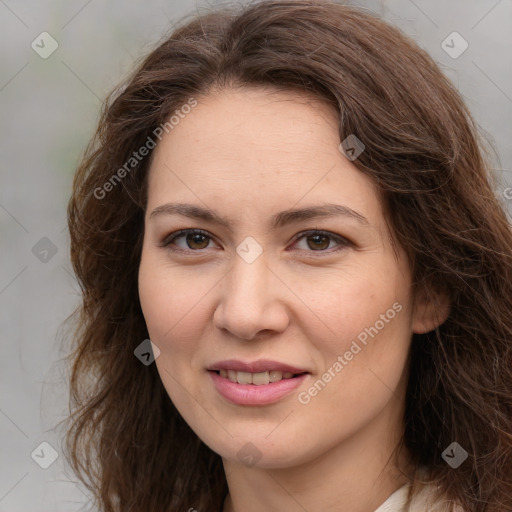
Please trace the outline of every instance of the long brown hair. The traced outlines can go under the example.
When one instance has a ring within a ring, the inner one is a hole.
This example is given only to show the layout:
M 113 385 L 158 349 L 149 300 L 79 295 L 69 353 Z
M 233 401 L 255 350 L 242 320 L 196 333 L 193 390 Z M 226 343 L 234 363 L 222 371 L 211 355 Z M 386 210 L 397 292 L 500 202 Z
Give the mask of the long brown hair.
M 412 262 L 413 279 L 418 291 L 446 293 L 452 303 L 449 317 L 437 330 L 412 337 L 403 444 L 416 467 L 427 468 L 428 480 L 438 486 L 440 496 L 460 503 L 467 511 L 496 512 L 512 508 L 512 234 L 505 213 L 495 195 L 489 150 L 462 99 L 428 54 L 398 30 L 366 11 L 332 2 L 308 0 L 274 0 L 215 10 L 186 21 L 152 51 L 120 88 L 115 90 L 105 103 L 98 129 L 77 171 L 68 210 L 72 263 L 83 293 L 71 357 L 71 410 L 65 451 L 74 470 L 93 493 L 102 511 L 145 512 L 150 511 L 221 510 L 227 487 L 220 456 L 208 448 L 182 419 L 167 395 L 154 364 L 145 367 L 134 355 L 134 350 L 148 335 L 138 298 L 137 278 L 143 235 L 149 155 L 133 163 L 133 152 L 155 138 L 155 131 L 192 98 L 199 100 L 214 88 L 234 84 L 245 88 L 262 86 L 305 91 L 329 104 L 338 115 L 340 142 L 352 134 L 364 142 L 365 150 L 353 163 L 377 184 L 394 238 L 405 249 Z M 453 441 L 469 453 L 467 460 L 454 470 L 441 455 Z

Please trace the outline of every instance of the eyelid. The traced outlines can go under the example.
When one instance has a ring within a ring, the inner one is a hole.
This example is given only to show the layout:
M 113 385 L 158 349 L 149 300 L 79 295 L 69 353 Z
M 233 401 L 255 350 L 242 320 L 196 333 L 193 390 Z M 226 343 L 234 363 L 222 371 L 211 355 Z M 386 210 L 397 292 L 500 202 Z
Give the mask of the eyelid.
M 335 233 L 329 231 L 318 229 L 310 229 L 297 233 L 292 240 L 293 245 L 303 238 L 316 234 L 324 235 L 332 239 L 338 243 L 339 247 L 326 250 L 320 250 L 316 251 L 312 250 L 303 252 L 321 255 L 333 254 L 343 249 L 354 245 L 351 241 L 344 237 Z M 200 234 L 210 239 L 215 242 L 215 237 L 207 231 L 196 228 L 189 228 L 176 231 L 168 235 L 158 245 L 171 251 L 177 253 L 188 254 L 195 253 L 199 254 L 203 253 L 206 249 L 192 250 L 194 249 L 172 249 L 168 246 L 176 239 L 187 234 Z

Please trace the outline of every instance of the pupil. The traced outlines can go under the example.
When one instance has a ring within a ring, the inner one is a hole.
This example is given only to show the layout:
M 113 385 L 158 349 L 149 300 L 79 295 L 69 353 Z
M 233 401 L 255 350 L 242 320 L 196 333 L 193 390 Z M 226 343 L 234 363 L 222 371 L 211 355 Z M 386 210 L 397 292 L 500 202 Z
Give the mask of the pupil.
M 325 235 L 313 235 L 309 238 L 311 239 L 315 239 L 316 248 L 325 248 L 329 246 L 328 237 Z M 327 245 L 324 243 L 322 247 L 321 247 L 318 245 L 319 239 L 323 239 L 325 243 L 326 239 L 327 241 Z
M 197 243 L 201 246 L 201 242 L 200 240 L 198 241 L 197 239 L 206 239 L 205 235 L 204 235 L 197 233 L 192 233 L 194 234 L 189 234 L 187 238 L 187 243 L 189 246 L 194 244 Z M 204 244 L 205 240 L 203 240 L 203 247 L 199 247 L 199 249 L 205 248 L 208 244 L 206 240 L 206 245 Z

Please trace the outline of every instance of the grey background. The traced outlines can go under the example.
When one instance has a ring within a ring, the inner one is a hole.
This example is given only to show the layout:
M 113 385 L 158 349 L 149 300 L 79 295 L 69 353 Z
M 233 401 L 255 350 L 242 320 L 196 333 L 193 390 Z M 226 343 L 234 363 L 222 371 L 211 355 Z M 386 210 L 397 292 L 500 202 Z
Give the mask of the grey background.
M 78 303 L 79 290 L 69 265 L 66 209 L 74 170 L 85 147 L 95 128 L 102 99 L 132 68 L 135 60 L 149 51 L 180 17 L 208 4 L 189 0 L 113 1 L 0 0 L 0 37 L 2 44 L 0 67 L 1 156 L 0 163 L 0 328 L 2 348 L 1 366 L 0 427 L 1 433 L 0 512 L 92 510 L 84 493 L 60 456 L 48 469 L 40 468 L 30 455 L 44 440 L 61 454 L 62 431 L 53 426 L 66 415 L 67 387 L 60 358 L 66 353 L 61 345 L 65 332 L 58 328 Z M 501 160 L 494 165 L 501 184 L 497 191 L 509 213 L 512 201 L 504 196 L 505 188 L 511 184 L 512 154 L 512 73 L 511 0 L 439 0 L 433 1 L 391 0 L 351 2 L 377 12 L 400 27 L 430 53 L 462 93 L 477 121 L 493 140 Z M 30 46 L 43 31 L 49 32 L 58 43 L 58 48 L 48 59 L 42 59 Z M 440 45 L 452 31 L 457 31 L 470 45 L 456 60 L 449 56 Z M 36 450 L 41 460 L 50 456 L 45 447 Z

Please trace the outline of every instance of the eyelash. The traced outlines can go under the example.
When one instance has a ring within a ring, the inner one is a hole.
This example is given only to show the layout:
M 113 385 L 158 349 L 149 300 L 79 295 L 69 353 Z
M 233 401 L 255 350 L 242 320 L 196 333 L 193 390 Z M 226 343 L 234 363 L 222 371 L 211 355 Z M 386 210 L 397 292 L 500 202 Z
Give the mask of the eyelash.
M 190 249 L 186 250 L 182 249 L 175 249 L 170 247 L 172 242 L 189 234 L 200 234 L 213 241 L 213 237 L 208 232 L 198 229 L 183 229 L 169 235 L 158 245 L 175 253 L 199 253 L 204 251 L 207 249 L 197 249 L 199 250 Z M 329 249 L 315 251 L 313 250 L 305 251 L 312 253 L 320 253 L 320 258 L 324 253 L 331 254 L 335 253 L 352 245 L 348 240 L 340 236 L 327 231 L 317 230 L 310 230 L 299 233 L 294 240 L 294 244 L 303 238 L 314 235 L 322 235 L 334 240 L 340 244 L 340 247 L 333 250 L 327 250 Z

